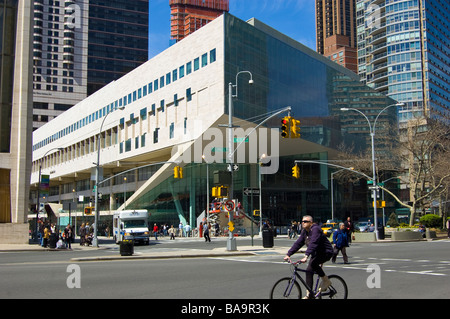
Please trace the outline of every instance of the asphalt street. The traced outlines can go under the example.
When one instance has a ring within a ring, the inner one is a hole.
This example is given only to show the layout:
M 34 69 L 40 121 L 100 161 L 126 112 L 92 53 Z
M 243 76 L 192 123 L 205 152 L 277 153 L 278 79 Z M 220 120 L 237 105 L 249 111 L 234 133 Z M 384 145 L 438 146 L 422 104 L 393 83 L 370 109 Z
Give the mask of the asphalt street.
M 289 265 L 283 262 L 284 253 L 294 241 L 279 237 L 275 241 L 275 249 L 263 249 L 260 240 L 255 240 L 252 254 L 240 256 L 214 256 L 198 258 L 144 259 L 101 259 L 83 262 L 85 258 L 119 256 L 118 246 L 111 243 L 104 244 L 102 249 L 63 251 L 44 251 L 0 252 L 0 298 L 77 299 L 105 298 L 167 299 L 232 299 L 267 300 L 272 286 L 278 279 L 289 275 Z M 328 261 L 323 267 L 327 274 L 337 273 L 347 281 L 350 299 L 448 299 L 450 295 L 450 239 L 435 241 L 368 243 L 354 243 L 348 250 L 350 265 L 345 265 L 339 256 L 335 265 Z M 226 247 L 226 239 L 214 239 L 210 244 L 196 238 L 171 241 L 165 240 L 146 246 L 135 246 L 135 256 L 144 256 L 149 252 L 169 253 L 184 251 L 205 252 Z M 249 239 L 237 240 L 238 247 L 252 247 Z

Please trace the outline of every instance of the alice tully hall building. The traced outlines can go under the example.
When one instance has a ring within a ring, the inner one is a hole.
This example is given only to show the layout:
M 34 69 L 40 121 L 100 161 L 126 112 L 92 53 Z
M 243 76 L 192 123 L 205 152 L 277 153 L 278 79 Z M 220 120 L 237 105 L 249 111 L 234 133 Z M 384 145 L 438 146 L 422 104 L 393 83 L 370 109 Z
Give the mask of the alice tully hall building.
M 259 186 L 259 160 L 263 153 L 267 155 L 267 164 L 277 170 L 261 176 L 263 217 L 271 219 L 276 225 L 286 225 L 292 220 L 299 220 L 302 215 L 309 214 L 322 221 L 331 217 L 330 174 L 334 170 L 324 165 L 300 163 L 301 179 L 294 179 L 291 172 L 295 160 L 329 161 L 336 158 L 339 144 L 354 145 L 356 150 L 367 147 L 368 130 L 352 129 L 358 115 L 342 114 L 341 107 L 352 107 L 364 110 L 371 116 L 395 102 L 361 83 L 357 75 L 255 19 L 246 22 L 226 13 L 116 81 L 106 86 L 33 133 L 32 202 L 36 203 L 39 167 L 42 173 L 51 177 L 48 195 L 41 203 L 59 203 L 76 202 L 75 213 L 92 204 L 94 183 L 92 178 L 99 146 L 103 181 L 99 187 L 101 223 L 111 222 L 113 211 L 127 209 L 148 209 L 151 222 L 179 225 L 179 221 L 193 225 L 213 198 L 207 198 L 207 174 L 211 188 L 218 181 L 214 171 L 227 171 L 227 134 L 223 124 L 228 124 L 229 83 L 233 83 L 233 123 L 235 127 L 234 149 L 240 145 L 233 162 L 240 165 L 233 175 L 234 195 L 242 204 L 246 214 L 259 207 L 257 196 L 253 199 L 243 190 Z M 362 183 L 342 196 L 337 205 L 336 216 L 341 219 L 348 215 L 357 218 L 372 210 L 366 184 Z M 291 115 L 301 121 L 301 139 L 282 139 L 279 131 L 285 112 L 266 122 L 245 140 L 244 136 L 270 115 L 287 106 L 291 106 Z M 396 113 L 394 109 L 381 114 L 379 122 L 396 123 Z M 183 179 L 174 179 L 175 166 L 183 167 Z M 100 134 L 100 146 L 96 141 Z

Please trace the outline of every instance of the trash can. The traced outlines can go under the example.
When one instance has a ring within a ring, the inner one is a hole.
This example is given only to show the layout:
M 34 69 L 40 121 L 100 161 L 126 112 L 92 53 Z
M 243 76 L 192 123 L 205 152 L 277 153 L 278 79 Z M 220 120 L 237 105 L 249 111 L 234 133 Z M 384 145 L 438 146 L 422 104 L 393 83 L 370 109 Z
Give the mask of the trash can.
M 134 253 L 134 240 L 132 239 L 125 239 L 120 242 L 120 255 L 123 256 L 132 256 Z
M 378 239 L 383 240 L 385 239 L 385 230 L 383 225 L 380 225 L 378 228 Z
M 266 228 L 262 230 L 263 247 L 266 248 L 272 248 L 274 245 L 274 238 L 272 229 Z
M 57 237 L 55 233 L 52 233 L 50 236 L 49 240 L 48 241 L 49 248 L 54 249 L 56 248 L 57 242 Z

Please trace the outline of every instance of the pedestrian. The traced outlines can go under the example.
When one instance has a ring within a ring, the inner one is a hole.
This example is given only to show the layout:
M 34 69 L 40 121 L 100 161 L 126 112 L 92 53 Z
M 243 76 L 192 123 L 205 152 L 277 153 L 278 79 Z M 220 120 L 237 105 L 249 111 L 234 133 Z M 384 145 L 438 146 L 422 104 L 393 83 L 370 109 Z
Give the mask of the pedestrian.
M 43 243 L 43 247 L 45 247 L 46 248 L 48 244 L 48 241 L 50 237 L 51 231 L 50 227 L 47 225 L 44 229 Z
M 450 218 L 448 218 L 447 221 L 446 225 L 447 227 L 448 238 L 450 238 Z
M 346 247 L 349 247 L 348 240 L 348 238 L 346 230 L 344 223 L 340 223 L 339 225 L 339 229 L 336 230 L 333 234 L 333 241 L 334 247 L 332 261 L 334 264 L 336 261 L 337 256 L 339 253 L 339 251 L 341 251 L 343 256 L 344 262 L 344 264 L 348 264 L 348 257 L 346 253 Z
M 85 245 L 86 237 L 86 228 L 84 223 L 82 223 L 82 224 L 79 231 L 80 239 L 80 246 L 84 246 Z
M 205 221 L 203 228 L 203 233 L 205 240 L 205 242 L 211 242 L 211 240 L 209 234 L 209 224 L 206 222 Z
M 156 223 L 154 223 L 153 231 L 155 238 L 155 240 L 158 240 L 158 233 L 159 229 Z
M 190 237 L 190 235 L 191 229 L 189 223 L 187 223 L 184 228 L 186 236 L 186 237 Z
M 73 232 L 72 228 L 70 224 L 68 224 L 64 230 L 64 241 L 66 245 L 66 248 L 71 249 L 71 245 L 73 236 Z
M 175 240 L 175 233 L 176 231 L 173 225 L 171 225 L 171 226 L 168 230 L 168 232 L 170 236 L 170 240 L 173 240 L 171 239 Z
M 183 237 L 183 223 L 180 221 L 178 229 L 179 233 L 179 236 L 182 237 Z
M 348 243 L 350 244 L 352 240 L 352 234 L 354 231 L 354 223 L 352 222 L 350 217 L 347 217 L 347 219 L 344 223 L 345 230 L 348 238 Z

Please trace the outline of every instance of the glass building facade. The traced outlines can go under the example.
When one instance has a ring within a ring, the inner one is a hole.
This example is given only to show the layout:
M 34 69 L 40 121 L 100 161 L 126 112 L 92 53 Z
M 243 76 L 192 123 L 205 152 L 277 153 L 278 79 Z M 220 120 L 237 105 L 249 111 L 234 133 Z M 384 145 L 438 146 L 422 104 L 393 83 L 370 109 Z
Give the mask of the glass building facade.
M 234 116 L 256 126 L 261 118 L 287 106 L 292 107 L 292 116 L 301 121 L 301 140 L 280 140 L 279 170 L 276 174 L 262 175 L 262 199 L 263 217 L 271 220 L 277 225 L 288 225 L 291 220 L 298 220 L 305 214 L 313 215 L 318 221 L 325 221 L 331 217 L 330 173 L 336 171 L 324 165 L 300 163 L 301 179 L 294 179 L 291 172 L 296 160 L 328 161 L 335 159 L 339 145 L 353 145 L 355 150 L 364 150 L 371 146 L 368 122 L 358 114 L 342 113 L 341 108 L 356 108 L 364 111 L 371 121 L 387 106 L 396 102 L 361 83 L 356 74 L 334 63 L 256 20 L 245 22 L 228 14 L 224 14 L 225 66 L 224 95 L 228 97 L 228 83 L 235 83 L 237 73 L 241 71 L 251 71 L 254 85 L 249 85 L 245 74 L 238 79 L 238 98 L 234 100 Z M 227 163 L 200 164 L 194 163 L 184 166 L 184 178 L 177 180 L 170 178 L 134 201 L 127 209 L 149 209 L 151 222 L 177 224 L 181 219 L 192 224 L 207 206 L 207 175 L 209 175 L 209 186 L 214 185 L 214 171 L 226 171 Z M 350 215 L 355 219 L 367 215 L 371 205 L 365 180 L 342 193 L 337 203 L 336 218 L 341 219 Z M 239 165 L 239 170 L 233 174 L 234 195 L 243 205 L 245 211 L 249 216 L 253 210 L 259 208 L 258 198 L 245 195 L 244 188 L 258 188 L 259 178 L 259 164 L 244 163 Z M 384 124 L 395 125 L 397 118 L 393 107 L 379 115 L 379 137 L 388 134 Z M 282 115 L 265 123 L 268 128 L 279 128 Z M 225 99 L 224 112 L 228 113 L 228 99 Z
M 380 92 L 406 105 L 399 110 L 399 122 L 405 122 L 414 116 L 421 115 L 433 117 L 448 117 L 450 108 L 449 92 L 450 82 L 450 70 L 449 21 L 450 9 L 448 1 L 442 0 L 357 0 L 358 57 L 359 74 L 363 82 Z

